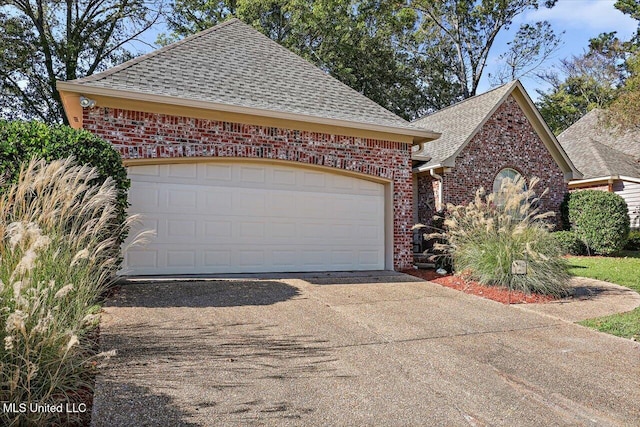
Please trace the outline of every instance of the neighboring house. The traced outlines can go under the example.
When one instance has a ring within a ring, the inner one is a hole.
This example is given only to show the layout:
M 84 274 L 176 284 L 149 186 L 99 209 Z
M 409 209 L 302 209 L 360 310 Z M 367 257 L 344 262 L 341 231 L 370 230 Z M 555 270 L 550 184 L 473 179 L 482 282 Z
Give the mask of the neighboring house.
M 541 211 L 554 211 L 559 222 L 559 207 L 567 191 L 567 182 L 581 176 L 544 121 L 520 82 L 514 81 L 485 93 L 468 99 L 418 120 L 413 124 L 442 133 L 441 138 L 414 148 L 413 154 L 414 188 L 414 221 L 429 225 L 434 215 L 449 203 L 456 205 L 466 204 L 473 200 L 476 191 L 480 186 L 489 192 L 499 187 L 502 179 L 520 175 L 529 180 L 534 177 L 539 178 L 538 194 L 548 187 L 548 192 L 541 200 Z
M 613 192 L 623 197 L 627 203 L 633 228 L 640 228 L 640 131 L 631 131 L 621 132 L 616 129 L 609 128 L 601 121 L 603 110 L 595 109 L 587 114 L 558 136 L 558 140 L 583 176 L 582 179 L 574 180 L 569 183 L 569 189 L 573 191 L 591 189 Z
M 125 251 L 124 274 L 165 274 L 403 269 L 412 265 L 412 198 L 411 145 L 435 139 L 440 135 L 406 122 L 243 23 L 235 19 L 93 76 L 58 84 L 67 116 L 73 127 L 85 129 L 111 142 L 123 157 L 131 179 L 130 212 L 143 214 L 142 228 L 155 230 L 157 236 L 145 247 Z

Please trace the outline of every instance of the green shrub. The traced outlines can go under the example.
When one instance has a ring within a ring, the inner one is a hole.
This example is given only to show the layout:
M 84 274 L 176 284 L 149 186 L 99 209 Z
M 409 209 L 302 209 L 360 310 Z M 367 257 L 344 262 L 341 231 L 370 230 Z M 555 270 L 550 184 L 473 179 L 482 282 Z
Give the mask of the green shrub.
M 586 252 L 586 248 L 583 242 L 578 239 L 574 232 L 570 231 L 560 231 L 552 233 L 552 235 L 556 241 L 556 243 L 564 255 L 584 255 Z
M 0 401 L 27 404 L 34 403 L 56 405 L 62 403 L 83 403 L 77 392 L 92 388 L 90 362 L 95 359 L 88 343 L 88 336 L 98 323 L 97 302 L 118 263 L 112 255 L 119 242 L 113 237 L 105 238 L 118 214 L 115 184 L 109 177 L 101 186 L 89 186 L 98 175 L 97 170 L 84 166 L 74 166 L 70 159 L 53 161 L 49 164 L 33 159 L 27 167 L 23 166 L 14 185 L 8 185 L 0 195 L 0 368 Z M 0 412 L 0 425 L 61 425 L 86 423 L 78 414 L 28 412 L 21 413 Z
M 569 218 L 573 232 L 585 243 L 589 252 L 604 255 L 612 254 L 624 248 L 630 229 L 630 220 L 627 205 L 623 198 L 615 193 L 593 190 L 585 190 L 572 193 L 569 198 L 568 205 Z
M 29 122 L 0 120 L 0 176 L 8 182 L 16 182 L 20 169 L 20 165 L 28 162 L 34 157 L 48 161 L 63 159 L 73 156 L 78 164 L 87 165 L 96 168 L 97 174 L 90 184 L 101 184 L 108 178 L 112 179 L 117 192 L 117 204 L 118 214 L 113 229 L 119 229 L 124 233 L 119 238 L 121 243 L 126 236 L 126 230 L 122 230 L 121 223 L 126 219 L 126 210 L 128 206 L 127 195 L 130 184 L 125 167 L 119 154 L 109 143 L 85 130 L 76 130 L 64 125 L 50 126 L 40 122 L 34 121 Z
M 487 285 L 494 285 L 529 292 L 536 292 L 560 296 L 567 293 L 566 283 L 568 279 L 567 266 L 552 234 L 548 230 L 552 226 L 543 221 L 554 214 L 550 212 L 542 214 L 534 207 L 539 205 L 540 198 L 536 197 L 533 189 L 539 180 L 533 178 L 527 187 L 525 180 L 520 178 L 513 182 L 509 179 L 504 180 L 500 192 L 486 195 L 482 188 L 477 191 L 474 201 L 465 206 L 447 205 L 449 214 L 446 219 L 447 235 L 455 269 L 460 274 L 467 274 L 471 279 Z M 527 275 L 515 275 L 510 272 L 513 260 L 527 260 Z
M 640 230 L 634 230 L 630 231 L 626 246 L 625 247 L 626 250 L 639 251 L 640 251 Z

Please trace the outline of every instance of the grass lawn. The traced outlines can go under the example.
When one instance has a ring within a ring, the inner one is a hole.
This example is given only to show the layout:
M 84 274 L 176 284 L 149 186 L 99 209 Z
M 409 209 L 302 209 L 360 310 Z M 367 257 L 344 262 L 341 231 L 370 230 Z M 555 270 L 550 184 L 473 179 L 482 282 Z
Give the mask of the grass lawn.
M 640 252 L 625 251 L 615 257 L 572 257 L 568 259 L 570 267 L 570 273 L 576 276 L 592 278 L 618 284 L 640 292 Z M 580 322 L 580 324 L 611 334 L 640 341 L 640 307 L 630 312 L 592 319 Z

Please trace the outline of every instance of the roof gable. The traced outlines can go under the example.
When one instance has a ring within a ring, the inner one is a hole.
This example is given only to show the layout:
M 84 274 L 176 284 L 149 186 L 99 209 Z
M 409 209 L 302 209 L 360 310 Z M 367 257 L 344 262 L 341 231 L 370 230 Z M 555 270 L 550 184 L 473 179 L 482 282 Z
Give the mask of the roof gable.
M 446 165 L 451 166 L 456 155 L 471 139 L 510 92 L 515 81 L 479 95 L 472 97 L 414 121 L 414 125 L 435 130 L 441 133 L 441 137 L 425 146 L 421 153 L 413 153 L 431 158 L 428 165 Z
M 564 172 L 567 179 L 581 176 L 543 119 L 522 85 L 520 81 L 516 80 L 483 94 L 472 97 L 423 118 L 416 120 L 413 124 L 441 133 L 441 137 L 433 141 L 424 144 L 421 150 L 413 154 L 432 158 L 422 166 L 424 170 L 436 167 L 454 167 L 456 157 L 468 144 L 498 108 L 509 96 L 513 96 L 556 162 Z
M 258 112 L 272 112 L 294 115 L 298 121 L 306 117 L 390 127 L 413 131 L 416 135 L 429 134 L 422 128 L 418 128 L 332 77 L 315 66 L 237 19 L 232 19 L 214 27 L 95 75 L 69 82 L 59 82 L 59 88 L 70 91 L 103 94 L 106 90 L 120 97 L 143 95 L 165 97 L 167 102 L 175 100 L 251 109 Z
M 622 175 L 631 177 L 640 178 L 640 132 L 626 132 L 620 133 L 615 129 L 607 129 L 600 121 L 603 110 L 595 109 L 588 113 L 558 136 L 559 141 L 576 166 L 583 174 L 585 179 L 589 179 Z M 633 153 L 637 155 L 634 159 Z

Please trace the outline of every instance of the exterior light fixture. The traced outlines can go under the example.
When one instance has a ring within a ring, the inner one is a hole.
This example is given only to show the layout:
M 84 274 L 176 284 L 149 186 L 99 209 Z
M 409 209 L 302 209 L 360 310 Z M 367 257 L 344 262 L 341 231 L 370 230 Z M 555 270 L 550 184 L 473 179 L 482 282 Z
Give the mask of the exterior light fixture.
M 82 108 L 91 108 L 95 106 L 96 105 L 96 101 L 88 98 L 84 96 L 80 96 L 80 104 Z

